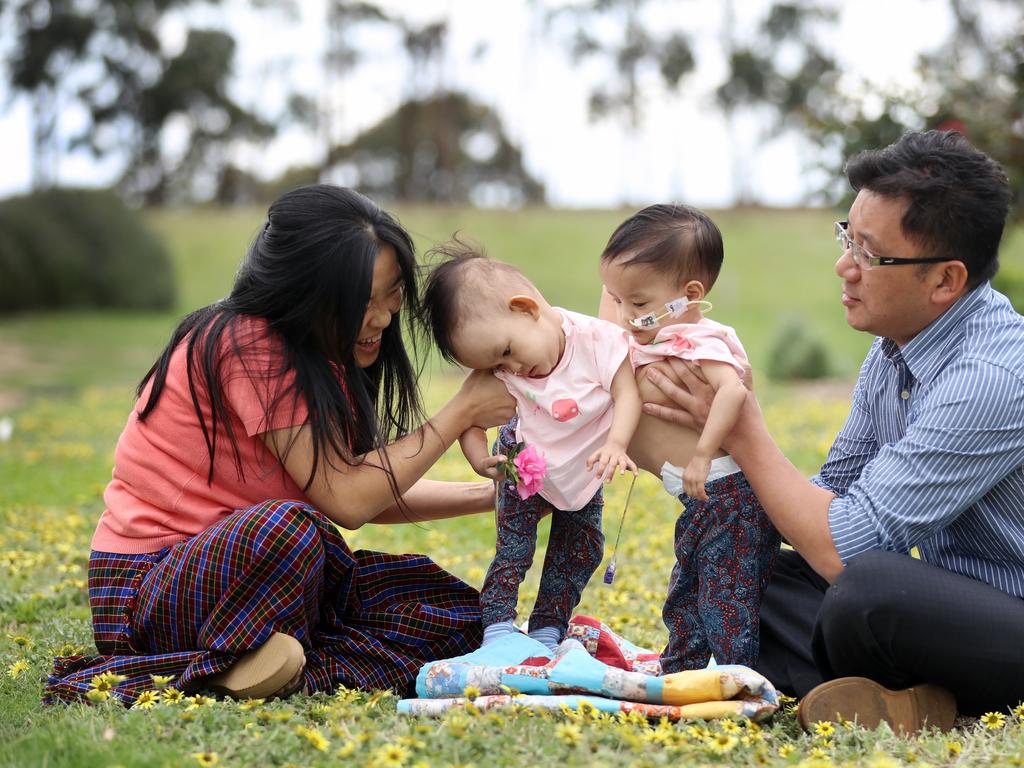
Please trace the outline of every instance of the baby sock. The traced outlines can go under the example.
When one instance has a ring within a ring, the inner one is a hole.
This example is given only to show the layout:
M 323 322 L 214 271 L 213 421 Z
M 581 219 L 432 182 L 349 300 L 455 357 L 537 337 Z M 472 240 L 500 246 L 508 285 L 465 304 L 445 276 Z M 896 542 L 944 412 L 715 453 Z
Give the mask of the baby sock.
M 543 643 L 549 650 L 554 651 L 557 649 L 561 638 L 561 633 L 558 628 L 549 626 L 530 630 L 528 636 Z
M 482 645 L 486 646 L 488 644 L 495 641 L 501 637 L 516 631 L 515 627 L 511 621 L 504 621 L 488 625 L 484 629 L 483 641 Z

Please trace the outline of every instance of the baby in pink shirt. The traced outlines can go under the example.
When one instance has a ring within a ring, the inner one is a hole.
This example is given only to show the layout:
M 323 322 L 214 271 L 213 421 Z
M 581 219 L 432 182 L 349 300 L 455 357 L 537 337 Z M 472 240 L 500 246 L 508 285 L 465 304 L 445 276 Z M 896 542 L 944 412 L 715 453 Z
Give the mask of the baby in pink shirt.
M 480 593 L 486 644 L 513 630 L 519 586 L 531 564 L 536 544 L 536 526 L 541 517 L 553 511 L 551 530 L 538 597 L 529 621 L 530 635 L 552 649 L 559 643 L 583 589 L 603 558 L 601 482 L 637 468 L 626 452 L 640 415 L 640 403 L 624 331 L 612 323 L 551 306 L 518 268 L 488 258 L 457 242 L 438 250 L 448 258 L 432 271 L 423 296 L 424 315 L 444 358 L 470 368 L 493 371 L 517 400 L 517 418 L 501 429 L 493 456 L 487 449 L 485 430 L 473 427 L 459 438 L 465 457 L 479 474 L 500 481 L 497 503 L 497 552 Z M 516 486 L 503 472 L 504 461 L 524 444 L 537 450 L 546 460 L 546 475 L 536 496 Z
M 747 395 L 742 379 L 749 362 L 734 330 L 703 317 L 704 297 L 717 279 L 725 255 L 720 230 L 704 212 L 684 205 L 658 204 L 637 212 L 616 229 L 602 254 L 600 269 L 605 292 L 600 315 L 616 319 L 630 334 L 631 359 L 638 372 L 643 401 L 658 401 L 660 392 L 643 378 L 647 366 L 657 366 L 671 376 L 664 359 L 674 357 L 697 363 L 715 394 L 703 431 L 697 433 L 644 416 L 638 425 L 629 452 L 641 468 L 661 476 L 665 489 L 683 505 L 675 526 L 674 545 L 676 558 L 662 615 L 670 635 L 661 657 L 663 674 L 705 667 L 712 657 L 720 664 L 755 665 L 759 650 L 759 608 L 781 540 L 737 463 L 721 449 L 721 443 L 732 429 Z

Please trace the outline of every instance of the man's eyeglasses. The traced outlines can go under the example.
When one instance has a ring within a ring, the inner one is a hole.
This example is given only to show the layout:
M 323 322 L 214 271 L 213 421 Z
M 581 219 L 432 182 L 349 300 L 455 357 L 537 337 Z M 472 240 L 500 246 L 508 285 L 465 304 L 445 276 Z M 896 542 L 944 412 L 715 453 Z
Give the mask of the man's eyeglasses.
M 932 257 L 922 258 L 903 258 L 878 256 L 874 255 L 856 243 L 850 236 L 848 232 L 848 221 L 836 221 L 835 226 L 835 233 L 836 239 L 841 245 L 843 251 L 849 250 L 856 266 L 861 270 L 868 271 L 878 266 L 941 263 L 951 260 L 947 258 Z

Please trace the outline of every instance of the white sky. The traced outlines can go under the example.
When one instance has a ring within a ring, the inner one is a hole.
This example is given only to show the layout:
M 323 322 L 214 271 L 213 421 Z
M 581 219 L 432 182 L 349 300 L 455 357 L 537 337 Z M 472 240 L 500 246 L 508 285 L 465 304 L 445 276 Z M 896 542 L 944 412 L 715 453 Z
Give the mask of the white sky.
M 796 205 L 822 182 L 812 170 L 814 149 L 794 135 L 766 142 L 761 135 L 768 122 L 763 116 L 743 115 L 732 131 L 712 104 L 713 93 L 725 73 L 720 53 L 723 0 L 663 0 L 652 8 L 657 25 L 672 28 L 676 17 L 696 45 L 699 69 L 686 78 L 678 94 L 666 94 L 655 80 L 641 130 L 632 136 L 614 119 L 592 124 L 587 117 L 588 85 L 603 72 L 598 65 L 574 66 L 565 51 L 566 33 L 545 32 L 532 0 L 481 2 L 477 0 L 384 0 L 378 4 L 413 21 L 425 22 L 446 14 L 450 18 L 447 57 L 440 76 L 444 85 L 468 91 L 497 110 L 511 139 L 522 147 L 527 169 L 547 185 L 549 203 L 558 207 L 598 207 L 672 198 L 703 206 L 728 206 L 735 198 L 737 174 L 759 202 L 772 205 Z M 244 106 L 263 105 L 277 109 L 286 97 L 281 78 L 325 98 L 322 68 L 324 0 L 300 0 L 301 18 L 292 21 L 275 12 L 251 13 L 245 0 L 226 0 L 220 8 L 193 13 L 192 17 L 230 28 L 238 42 L 233 96 Z M 862 78 L 880 87 L 911 78 L 916 54 L 943 41 L 951 29 L 946 0 L 860 0 L 842 4 L 838 37 L 831 41 L 852 83 Z M 409 91 L 407 63 L 394 32 L 361 32 L 366 54 L 356 73 L 338 85 L 333 98 L 345 107 L 339 116 L 339 138 L 349 138 L 390 112 Z M 26 190 L 30 179 L 30 114 L 24 99 L 11 97 L 0 84 L 0 106 L 11 104 L 0 120 L 0 195 Z M 320 142 L 294 129 L 264 147 L 238 147 L 235 160 L 267 177 L 290 165 L 318 158 Z M 84 153 L 61 160 L 59 182 L 90 185 L 111 183 L 121 170 L 117 158 L 100 164 Z M 758 22 L 769 0 L 733 0 L 738 36 Z M 162 34 L 169 48 L 182 45 L 184 25 L 179 21 L 166 24 Z M 77 121 L 74 113 L 61 117 L 65 131 Z

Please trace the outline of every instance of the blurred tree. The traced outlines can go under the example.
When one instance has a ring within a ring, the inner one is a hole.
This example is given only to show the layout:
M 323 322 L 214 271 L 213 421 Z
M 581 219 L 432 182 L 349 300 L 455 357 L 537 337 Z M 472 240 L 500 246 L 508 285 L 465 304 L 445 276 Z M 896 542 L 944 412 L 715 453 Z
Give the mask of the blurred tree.
M 507 206 L 543 202 L 544 187 L 524 169 L 520 150 L 508 141 L 496 112 L 461 93 L 444 93 L 427 98 L 407 100 L 395 111 L 345 145 L 336 147 L 329 160 L 353 186 L 377 199 Z M 440 163 L 442 145 L 452 158 Z
M 835 181 L 823 192 L 826 199 L 835 202 L 848 193 L 841 171 L 846 159 L 860 150 L 885 146 L 909 129 L 961 130 L 975 145 L 1004 164 L 1015 192 L 1015 216 L 1024 219 L 1024 5 L 1018 0 L 947 0 L 952 22 L 950 37 L 919 58 L 916 84 L 886 91 L 843 74 L 826 47 L 816 41 L 829 35 L 838 39 L 838 31 L 824 29 L 835 22 L 837 14 L 833 2 L 775 2 L 754 38 L 735 52 L 730 62 L 730 75 L 718 91 L 719 104 L 726 109 L 768 107 L 774 111 L 773 131 L 795 126 L 825 150 L 823 165 Z M 802 52 L 797 56 L 778 54 L 784 46 Z
M 642 119 L 642 95 L 645 76 L 656 71 L 667 88 L 676 89 L 685 75 L 693 71 L 696 61 L 689 38 L 679 30 L 660 35 L 652 33 L 644 24 L 643 11 L 647 0 L 586 0 L 559 6 L 550 13 L 549 20 L 554 22 L 567 17 L 573 21 L 571 52 L 577 62 L 591 58 L 605 59 L 611 65 L 614 77 L 605 79 L 591 89 L 589 101 L 591 115 L 595 120 L 618 114 L 624 115 L 633 131 L 638 128 Z
M 68 142 L 68 150 L 86 146 L 98 157 L 124 151 L 128 162 L 120 185 L 129 195 L 153 204 L 164 201 L 173 185 L 181 195 L 191 195 L 198 170 L 211 177 L 224 164 L 227 144 L 239 136 L 268 137 L 274 129 L 235 103 L 227 94 L 235 41 L 225 32 L 188 29 L 184 49 L 174 56 L 165 51 L 156 30 L 168 13 L 196 4 L 198 0 L 7 0 L 1 10 L 13 18 L 16 41 L 8 62 L 13 89 L 30 95 L 34 106 L 34 183 L 38 188 L 55 182 L 56 159 L 63 150 L 57 116 L 73 105 L 85 116 L 84 127 Z M 168 148 L 167 133 L 172 126 L 183 149 Z M 257 0 L 262 7 L 275 4 L 272 0 Z
M 333 145 L 337 142 L 342 106 L 336 96 L 337 84 L 352 72 L 363 55 L 353 38 L 359 27 L 368 24 L 393 24 L 392 19 L 374 3 L 345 0 L 328 0 L 325 13 L 326 29 L 326 49 L 324 57 L 324 90 L 319 99 L 320 107 L 310 109 L 306 107 L 309 123 L 318 133 L 322 142 L 325 164 Z M 307 98 L 296 95 L 293 99 Z

